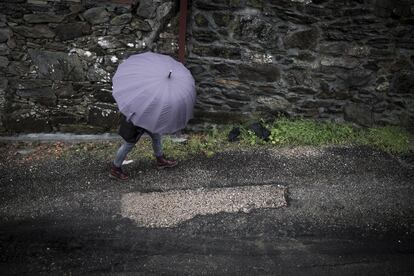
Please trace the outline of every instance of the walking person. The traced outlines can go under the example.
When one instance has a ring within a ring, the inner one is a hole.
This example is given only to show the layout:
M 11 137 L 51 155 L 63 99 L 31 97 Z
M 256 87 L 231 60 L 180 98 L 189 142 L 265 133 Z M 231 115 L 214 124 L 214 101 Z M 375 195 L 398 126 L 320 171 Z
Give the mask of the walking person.
M 196 98 L 195 81 L 190 72 L 184 65 L 168 55 L 159 54 L 150 52 L 140 53 L 129 57 L 119 65 L 113 79 L 113 89 L 112 94 L 122 115 L 119 133 L 125 141 L 119 149 L 111 166 L 110 176 L 126 181 L 129 177 L 122 169 L 122 164 L 128 154 L 141 137 L 144 132 L 151 136 L 154 153 L 157 161 L 157 167 L 161 169 L 177 166 L 177 161 L 166 159 L 163 154 L 161 134 L 175 133 L 184 128 L 193 116 L 193 110 Z
M 170 160 L 166 159 L 163 153 L 162 138 L 161 134 L 152 133 L 140 127 L 136 126 L 127 120 L 125 116 L 121 113 L 121 120 L 119 130 L 119 135 L 123 138 L 124 142 L 119 148 L 111 165 L 110 174 L 111 177 L 121 180 L 128 180 L 129 178 L 128 174 L 122 169 L 122 165 L 128 153 L 131 152 L 134 147 L 144 133 L 146 133 L 151 137 L 152 141 L 152 145 L 154 153 L 156 160 L 156 165 L 158 169 L 170 168 L 174 167 L 179 163 L 175 160 Z

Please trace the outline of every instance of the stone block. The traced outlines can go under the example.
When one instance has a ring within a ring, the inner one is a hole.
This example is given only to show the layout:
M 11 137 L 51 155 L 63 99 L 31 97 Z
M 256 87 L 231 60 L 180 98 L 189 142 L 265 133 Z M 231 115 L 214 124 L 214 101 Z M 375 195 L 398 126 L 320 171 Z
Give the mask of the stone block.
M 76 22 L 72 23 L 68 23 L 59 25 L 55 29 L 57 37 L 61 40 L 69 40 L 73 39 L 87 35 L 91 33 L 91 28 L 89 24 L 85 22 Z
M 245 64 L 240 64 L 237 69 L 237 74 L 241 82 L 251 82 L 249 81 L 258 82 L 277 82 L 280 78 L 280 70 L 277 66 L 273 65 L 261 64 L 251 64 L 249 65 Z
M 85 11 L 83 14 L 83 16 L 89 23 L 93 25 L 105 23 L 109 21 L 110 19 L 110 15 L 106 9 L 105 7 L 95 7 Z
M 22 98 L 24 98 L 39 104 L 47 106 L 55 106 L 57 98 L 52 88 L 50 87 L 42 87 L 38 88 L 34 87 L 36 88 L 19 89 L 16 91 L 16 95 Z
M 99 89 L 97 88 L 92 92 L 93 98 L 100 102 L 107 103 L 111 103 L 111 104 L 115 103 L 115 101 L 112 95 L 112 91 L 108 89 L 103 88 Z
M 137 11 L 137 15 L 141 17 L 150 19 L 155 17 L 156 16 L 156 12 L 159 5 L 158 1 L 148 0 L 140 0 L 139 7 L 138 5 Z
M 199 110 L 194 112 L 194 119 L 192 119 L 192 123 L 201 123 L 212 122 L 221 124 L 238 123 L 242 123 L 247 121 L 251 118 L 250 117 L 247 113 L 232 111 L 234 112 L 212 111 L 203 111 Z
M 317 90 L 314 90 L 316 89 L 312 87 L 298 86 L 293 86 L 288 89 L 288 91 L 299 95 L 313 95 L 317 94 Z
M 55 83 L 53 86 L 53 90 L 59 99 L 64 98 L 70 98 L 74 96 L 77 92 L 75 91 L 71 82 L 66 82 L 64 83 Z
M 122 14 L 113 18 L 110 22 L 111 25 L 115 25 L 115 26 L 128 24 L 132 19 L 132 15 L 129 13 L 125 13 L 127 14 Z
M 256 44 L 258 42 L 265 44 L 264 48 L 273 48 L 277 46 L 278 32 L 273 25 L 269 23 L 257 16 L 252 16 L 248 15 L 240 18 L 240 20 L 234 20 L 236 25 L 234 28 L 234 38 L 244 42 L 253 40 Z
M 12 31 L 8 28 L 0 28 L 0 43 L 2 43 L 6 42 L 10 39 L 12 35 Z
M 0 56 L 4 55 L 8 55 L 10 52 L 10 50 L 8 46 L 6 45 L 8 44 L 2 43 L 0 45 Z
M 1 56 L 0 57 L 0 69 L 4 69 L 7 68 L 7 67 L 9 63 L 9 59 L 7 57 Z
M 0 78 L 0 89 L 2 90 L 6 90 L 8 88 L 9 80 L 7 78 L 1 77 Z
M 0 76 L 0 127 L 2 124 L 2 120 L 3 114 L 5 110 L 6 100 L 6 90 L 8 87 L 8 80 L 5 78 L 1 78 Z
M 146 32 L 150 32 L 152 29 L 148 22 L 137 18 L 134 18 L 130 24 L 132 29 L 141 31 Z
M 257 99 L 257 103 L 263 107 L 270 110 L 272 112 L 278 112 L 282 111 L 285 112 L 290 109 L 292 108 L 292 104 L 287 100 L 285 98 L 276 96 L 272 96 L 266 97 L 267 96 L 262 96 Z
M 215 45 L 207 46 L 194 44 L 193 47 L 192 52 L 202 57 L 216 57 L 225 59 L 229 59 L 240 60 L 241 58 L 241 50 L 239 47 L 225 46 L 219 46 Z
M 252 100 L 252 97 L 250 96 L 245 92 L 241 91 L 238 89 L 224 89 L 222 92 L 224 96 L 228 99 L 240 101 L 244 101 L 249 102 Z
M 344 58 L 336 57 L 334 58 L 326 56 L 322 56 L 320 59 L 320 65 L 324 67 L 334 67 L 348 69 L 353 69 L 359 66 L 359 60 L 355 58 L 351 58 L 345 57 Z
M 8 73 L 17 76 L 26 76 L 29 72 L 29 67 L 25 62 L 11 61 L 8 67 Z
M 208 10 L 206 11 L 213 10 L 221 10 L 227 8 L 226 1 L 216 1 L 202 0 L 198 0 L 193 2 L 195 7 L 200 9 L 201 10 Z M 231 2 L 235 2 L 240 0 L 233 1 L 235 0 L 231 0 Z
M 372 78 L 372 72 L 368 70 L 353 70 L 342 74 L 338 74 L 338 78 L 342 80 L 343 82 L 344 87 L 350 88 L 350 89 L 354 88 L 363 87 L 367 85 L 371 82 Z
M 328 42 L 324 42 L 319 45 L 318 53 L 319 52 L 323 54 L 327 54 L 335 56 L 341 56 L 348 50 L 349 46 L 349 44 L 344 42 L 334 42 L 326 43 Z
M 230 22 L 234 19 L 234 16 L 229 14 L 228 12 L 226 13 L 220 13 L 217 12 L 213 13 L 213 18 L 216 25 L 220 27 L 224 27 L 228 26 Z
M 55 37 L 55 33 L 46 25 L 36 25 L 32 27 L 24 26 L 19 26 L 13 27 L 13 31 L 25 37 L 30 38 L 51 38 Z
M 89 109 L 88 116 L 88 123 L 94 126 L 98 126 L 102 127 L 106 129 L 116 128 L 118 124 L 119 115 L 118 114 L 117 108 L 113 105 L 100 103 L 100 104 L 93 106 L 92 105 Z
M 210 30 L 193 30 L 193 38 L 198 41 L 204 43 L 212 43 L 215 41 L 221 40 L 220 39 L 220 38 L 214 31 Z
M 198 13 L 194 16 L 194 20 L 195 24 L 199 27 L 207 27 L 209 23 L 206 17 L 202 13 Z
M 111 81 L 111 77 L 109 73 L 102 68 L 97 64 L 94 64 L 94 66 L 90 67 L 87 73 L 87 76 L 88 80 L 96 82 L 109 82 Z
M 34 24 L 43 23 L 59 23 L 63 21 L 64 20 L 64 16 L 62 15 L 57 15 L 53 13 L 37 13 L 33 14 L 25 14 L 24 17 L 23 17 L 26 22 Z
M 37 67 L 39 77 L 54 80 L 62 80 L 81 81 L 85 80 L 85 73 L 83 69 L 82 64 L 78 57 L 75 55 L 69 55 L 63 52 L 54 52 L 38 50 L 29 50 L 29 54 L 34 63 Z
M 121 34 L 124 28 L 124 26 L 110 26 L 107 33 L 109 35 L 117 35 Z
M 264 7 L 264 2 L 267 2 L 263 0 L 247 0 L 246 3 L 246 5 L 251 7 L 260 9 Z
M 370 106 L 363 104 L 362 104 L 351 103 L 345 106 L 344 107 L 344 119 L 347 121 L 353 122 L 363 126 L 370 127 L 373 125 L 374 120 L 373 113 Z
M 222 62 L 224 63 L 213 64 L 210 66 L 211 70 L 215 70 L 220 76 L 225 76 L 223 77 L 230 76 L 236 76 L 236 67 L 237 66 L 226 63 Z
M 13 89 L 18 89 L 22 90 L 26 89 L 39 88 L 52 86 L 52 82 L 50 80 L 42 79 L 26 79 L 14 78 L 10 78 L 9 81 L 9 86 Z
M 51 114 L 49 122 L 54 127 L 58 127 L 63 124 L 72 125 L 70 124 L 75 124 L 79 123 L 82 119 L 82 117 L 78 114 L 72 113 L 65 110 L 65 108 L 59 108 L 61 109 L 54 110 Z
M 119 39 L 113 36 L 105 36 L 101 37 L 98 37 L 98 41 L 97 42 L 100 47 L 104 49 L 112 49 L 121 48 L 125 45 L 119 41 Z
M 414 95 L 414 73 L 411 71 L 400 71 L 402 72 L 395 73 L 392 80 L 390 90 L 391 93 L 400 94 L 409 94 Z
M 13 133 L 33 133 L 46 132 L 50 132 L 52 129 L 48 121 L 48 117 L 43 111 L 38 112 L 31 110 L 19 110 L 12 113 L 6 113 L 3 120 L 4 126 L 7 130 Z
M 319 31 L 316 29 L 309 29 L 307 30 L 303 30 L 292 33 L 286 36 L 284 40 L 285 47 L 288 49 L 291 48 L 298 48 L 303 50 L 306 49 L 314 49 L 317 45 L 317 44 L 319 37 Z
M 93 62 L 97 61 L 97 56 L 95 52 L 90 52 L 92 51 L 85 50 L 78 48 L 73 48 L 75 49 L 71 49 L 69 53 L 71 55 L 75 54 L 81 59 L 89 62 Z

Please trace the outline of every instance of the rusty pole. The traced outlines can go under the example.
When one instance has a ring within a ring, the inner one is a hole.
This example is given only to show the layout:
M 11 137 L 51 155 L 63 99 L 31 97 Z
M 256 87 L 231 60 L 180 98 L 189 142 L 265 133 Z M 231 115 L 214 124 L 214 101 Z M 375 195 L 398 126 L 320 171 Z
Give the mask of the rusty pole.
M 185 54 L 186 34 L 186 27 L 187 7 L 187 0 L 180 0 L 180 9 L 179 30 L 179 43 L 178 58 L 180 62 L 184 63 L 185 59 Z

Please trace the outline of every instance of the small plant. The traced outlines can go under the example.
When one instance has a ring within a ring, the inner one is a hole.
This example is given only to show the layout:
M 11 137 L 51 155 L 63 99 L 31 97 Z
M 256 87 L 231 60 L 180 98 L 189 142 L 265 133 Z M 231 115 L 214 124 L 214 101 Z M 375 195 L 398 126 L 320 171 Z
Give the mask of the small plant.
M 259 138 L 256 136 L 254 132 L 248 129 L 242 128 L 241 129 L 241 140 L 246 144 L 253 146 L 259 143 Z
M 271 128 L 270 142 L 275 145 L 315 145 L 313 146 L 332 144 L 341 144 L 349 142 L 354 138 L 354 131 L 349 125 L 324 122 L 318 122 L 310 120 L 293 120 L 281 119 L 272 125 Z
M 207 157 L 212 157 L 216 153 L 223 150 L 227 149 L 229 145 L 226 139 L 229 128 L 228 127 L 221 129 L 213 126 L 213 127 L 207 130 L 203 133 L 194 133 L 188 136 L 188 140 L 184 143 L 180 144 L 178 143 L 174 143 L 167 136 L 164 141 L 164 147 L 166 152 L 172 156 L 176 158 L 185 158 L 191 155 L 196 155 L 201 154 Z

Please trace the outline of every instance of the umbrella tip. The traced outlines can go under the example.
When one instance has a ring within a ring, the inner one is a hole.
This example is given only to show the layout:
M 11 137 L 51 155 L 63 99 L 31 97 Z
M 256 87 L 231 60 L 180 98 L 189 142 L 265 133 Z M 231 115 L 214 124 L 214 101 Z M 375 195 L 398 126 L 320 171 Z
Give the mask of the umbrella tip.
M 172 73 L 172 70 L 170 70 L 169 73 L 168 78 L 170 78 Z

